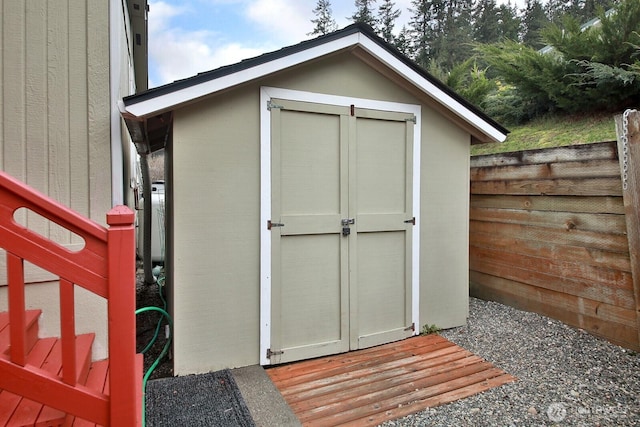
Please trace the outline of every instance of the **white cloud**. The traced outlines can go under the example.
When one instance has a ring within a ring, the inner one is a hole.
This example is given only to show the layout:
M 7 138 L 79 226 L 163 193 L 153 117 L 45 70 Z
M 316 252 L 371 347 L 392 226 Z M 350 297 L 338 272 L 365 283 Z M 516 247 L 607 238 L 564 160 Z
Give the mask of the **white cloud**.
M 200 72 L 208 71 L 222 66 L 231 64 L 263 53 L 266 49 L 259 47 L 248 47 L 235 42 L 219 43 L 220 35 L 213 31 L 207 30 L 189 30 L 172 26 L 172 19 L 182 14 L 193 12 L 185 7 L 176 7 L 164 2 L 156 2 L 151 5 L 151 16 L 149 20 L 149 48 L 150 76 L 149 86 L 153 87 L 195 75 Z
M 246 11 L 246 15 L 248 19 L 262 30 L 267 32 L 274 39 L 287 44 L 291 44 L 296 43 L 308 38 L 307 34 L 313 30 L 313 26 L 310 21 L 313 7 L 309 7 L 309 2 L 292 0 L 253 0 L 248 5 Z

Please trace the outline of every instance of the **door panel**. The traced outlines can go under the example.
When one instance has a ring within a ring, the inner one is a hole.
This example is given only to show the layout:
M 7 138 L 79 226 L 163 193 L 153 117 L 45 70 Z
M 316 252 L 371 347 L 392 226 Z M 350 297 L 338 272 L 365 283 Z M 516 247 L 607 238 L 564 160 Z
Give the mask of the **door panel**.
M 356 192 L 358 214 L 371 213 L 405 213 L 406 209 L 406 191 L 405 193 L 407 164 L 406 153 L 406 121 L 396 122 L 385 120 L 364 119 L 359 117 L 356 122 L 357 128 L 357 188 Z
M 358 335 L 358 349 L 404 338 L 406 334 L 407 319 L 406 294 L 406 251 L 405 232 L 392 232 L 358 233 L 357 269 L 358 273 L 358 322 L 359 326 Z
M 347 241 L 341 237 L 340 220 L 347 212 L 344 172 L 346 165 L 342 160 L 346 144 L 344 120 L 348 109 L 292 101 L 276 100 L 280 108 L 272 110 L 272 221 L 284 226 L 272 228 L 272 348 L 277 350 L 271 361 L 277 363 L 348 351 L 348 278 Z
M 281 241 L 282 262 L 280 295 L 282 303 L 280 310 L 282 325 L 282 342 L 285 356 L 299 358 L 314 357 L 316 349 L 305 349 L 310 343 L 323 345 L 328 348 L 338 346 L 343 337 L 341 310 L 341 281 L 340 234 L 323 234 L 311 237 L 307 236 L 288 236 Z
M 350 242 L 356 248 L 354 252 L 356 269 L 352 274 L 350 283 L 351 311 L 351 349 L 363 348 L 405 338 L 412 335 L 411 322 L 411 225 L 405 222 L 412 217 L 412 182 L 413 124 L 407 114 L 356 109 L 356 126 L 355 195 L 351 200 L 351 208 L 355 213 L 357 234 Z

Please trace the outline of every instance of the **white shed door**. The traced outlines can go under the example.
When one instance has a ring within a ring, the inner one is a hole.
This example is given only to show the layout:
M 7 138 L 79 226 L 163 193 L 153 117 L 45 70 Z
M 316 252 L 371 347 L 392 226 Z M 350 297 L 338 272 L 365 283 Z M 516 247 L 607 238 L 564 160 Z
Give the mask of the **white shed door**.
M 408 337 L 413 334 L 411 316 L 413 135 L 413 114 L 362 109 L 351 106 L 341 106 L 273 99 L 271 113 L 271 251 L 271 331 L 269 355 L 271 363 L 281 363 L 363 348 Z

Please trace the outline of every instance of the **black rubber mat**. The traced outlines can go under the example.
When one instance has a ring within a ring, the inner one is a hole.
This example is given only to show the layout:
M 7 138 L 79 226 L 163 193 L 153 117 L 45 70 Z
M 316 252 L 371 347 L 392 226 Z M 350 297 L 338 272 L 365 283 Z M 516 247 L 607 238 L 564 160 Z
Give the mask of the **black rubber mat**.
M 206 374 L 167 378 L 149 381 L 147 385 L 146 396 L 146 414 L 148 427 L 173 426 L 228 426 L 251 427 L 255 426 L 246 404 L 243 399 L 229 370 L 222 370 Z

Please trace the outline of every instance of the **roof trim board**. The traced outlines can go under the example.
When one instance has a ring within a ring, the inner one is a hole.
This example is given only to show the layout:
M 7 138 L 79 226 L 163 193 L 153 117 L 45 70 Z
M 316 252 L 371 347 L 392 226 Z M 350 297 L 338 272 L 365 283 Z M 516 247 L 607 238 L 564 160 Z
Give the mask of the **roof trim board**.
M 135 117 L 139 120 L 143 120 L 192 102 L 198 99 L 295 66 L 342 51 L 359 47 L 388 67 L 417 89 L 430 97 L 448 111 L 476 129 L 491 141 L 498 142 L 504 141 L 509 131 L 469 103 L 376 35 L 369 26 L 362 24 L 353 24 L 341 30 L 273 52 L 165 85 L 139 94 L 124 98 L 120 106 L 122 115 L 129 119 Z

